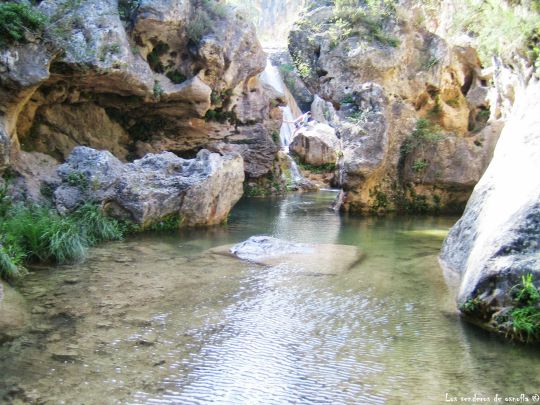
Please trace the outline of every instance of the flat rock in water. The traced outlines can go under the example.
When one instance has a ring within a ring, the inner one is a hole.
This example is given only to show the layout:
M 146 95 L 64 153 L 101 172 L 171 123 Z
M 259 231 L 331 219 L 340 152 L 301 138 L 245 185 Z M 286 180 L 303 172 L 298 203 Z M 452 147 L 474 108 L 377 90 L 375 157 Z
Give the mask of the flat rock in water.
M 299 272 L 311 274 L 338 274 L 351 269 L 363 259 L 363 253 L 355 246 L 329 244 L 311 244 L 297 243 L 266 236 L 253 236 L 247 240 L 232 246 L 228 245 L 210 249 L 211 253 L 228 255 L 262 265 L 271 266 L 284 265 Z

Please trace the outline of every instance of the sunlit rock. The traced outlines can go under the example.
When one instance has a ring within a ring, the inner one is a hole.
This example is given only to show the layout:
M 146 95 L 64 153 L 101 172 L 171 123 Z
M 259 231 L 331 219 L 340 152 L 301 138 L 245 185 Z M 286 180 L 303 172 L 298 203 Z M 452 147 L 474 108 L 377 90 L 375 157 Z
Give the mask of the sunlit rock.
M 314 244 L 298 243 L 266 236 L 254 236 L 245 241 L 233 246 L 223 246 L 209 250 L 213 253 L 229 255 L 264 266 L 283 266 L 284 269 L 311 274 L 338 274 L 349 270 L 362 261 L 363 255 L 358 248 L 354 246 L 323 244 Z
M 242 158 L 236 154 L 219 155 L 205 150 L 199 152 L 196 159 L 182 159 L 172 153 L 150 154 L 129 164 L 123 164 L 108 151 L 98 151 L 85 147 L 76 147 L 65 164 L 61 165 L 57 171 L 63 183 L 54 191 L 54 201 L 59 212 L 63 213 L 71 211 L 86 201 L 101 203 L 109 214 L 146 226 L 170 216 L 179 216 L 182 225 L 189 226 L 218 224 L 227 218 L 228 213 L 243 194 L 244 171 Z

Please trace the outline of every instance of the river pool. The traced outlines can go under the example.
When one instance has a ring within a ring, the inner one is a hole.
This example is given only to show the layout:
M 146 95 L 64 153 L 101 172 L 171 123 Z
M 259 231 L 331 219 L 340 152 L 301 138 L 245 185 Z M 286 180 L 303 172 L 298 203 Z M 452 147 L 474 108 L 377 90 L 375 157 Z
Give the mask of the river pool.
M 93 404 L 325 404 L 444 403 L 450 397 L 503 397 L 540 392 L 540 349 L 509 344 L 461 321 L 455 310 L 454 290 L 438 265 L 437 256 L 445 234 L 457 217 L 425 217 L 365 218 L 338 215 L 328 208 L 336 193 L 326 191 L 277 199 L 243 199 L 235 208 L 227 225 L 215 228 L 140 235 L 92 249 L 89 261 L 75 265 L 36 269 L 17 287 L 27 300 L 32 313 L 31 328 L 25 335 L 0 347 L 0 403 Z M 366 258 L 347 272 L 336 274 L 298 273 L 284 266 L 265 267 L 206 252 L 209 248 L 234 243 L 263 234 L 296 241 L 359 246 Z

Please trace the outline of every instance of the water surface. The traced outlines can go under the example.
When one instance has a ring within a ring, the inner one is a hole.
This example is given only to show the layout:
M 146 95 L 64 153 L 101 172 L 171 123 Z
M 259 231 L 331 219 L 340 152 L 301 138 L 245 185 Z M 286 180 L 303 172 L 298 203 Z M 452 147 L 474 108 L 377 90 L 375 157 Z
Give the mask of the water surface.
M 436 259 L 443 237 L 456 218 L 364 218 L 340 216 L 327 209 L 335 193 L 325 192 L 272 200 L 245 199 L 233 211 L 228 226 L 170 234 L 146 234 L 91 250 L 91 259 L 79 265 L 40 269 L 26 278 L 20 288 L 32 310 L 32 326 L 28 334 L 0 347 L 0 399 L 7 403 L 124 404 L 312 404 L 444 403 L 447 396 L 532 394 L 540 390 L 540 355 L 538 349 L 508 344 L 462 322 L 455 312 L 454 293 L 446 282 Z M 300 274 L 285 266 L 262 267 L 206 252 L 211 247 L 238 242 L 259 233 L 297 241 L 353 245 L 363 250 L 366 259 L 349 271 L 336 275 Z

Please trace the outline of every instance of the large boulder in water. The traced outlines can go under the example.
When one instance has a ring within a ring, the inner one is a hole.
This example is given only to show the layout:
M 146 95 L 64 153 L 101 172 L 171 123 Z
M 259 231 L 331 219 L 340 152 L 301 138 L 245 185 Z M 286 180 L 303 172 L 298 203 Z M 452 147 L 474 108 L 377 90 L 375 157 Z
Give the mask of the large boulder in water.
M 363 259 L 363 254 L 357 247 L 344 245 L 298 243 L 266 236 L 253 236 L 245 241 L 232 246 L 224 246 L 212 249 L 212 253 L 231 255 L 240 259 L 266 266 L 284 266 L 294 271 L 311 274 L 324 274 L 329 275 L 342 273 L 351 269 Z
M 340 149 L 340 142 L 336 135 L 335 129 L 326 124 L 320 123 L 315 123 L 299 130 L 297 134 L 294 138 L 289 147 L 291 151 L 298 155 L 303 162 L 311 165 L 318 166 L 326 164 L 335 164 L 337 159 L 338 153 Z
M 58 168 L 58 175 L 63 181 L 54 194 L 54 201 L 59 212 L 69 212 L 87 201 L 101 203 L 109 214 L 117 217 L 131 220 L 144 226 L 157 222 L 165 217 L 176 215 L 181 216 L 183 225 L 189 226 L 217 224 L 225 220 L 231 209 L 242 196 L 244 176 L 243 159 L 237 154 L 227 154 L 223 156 L 202 149 L 195 159 L 182 159 L 169 152 L 150 154 L 132 163 L 124 164 L 107 151 L 99 151 L 86 147 L 76 147 L 65 163 Z
M 467 315 L 478 321 L 497 327 L 501 309 L 515 305 L 515 298 L 511 292 L 513 286 L 520 284 L 522 276 L 532 274 L 536 281 L 540 281 L 540 178 L 537 174 L 540 160 L 540 85 L 537 83 L 529 86 L 525 94 L 521 95 L 497 145 L 493 159 L 484 175 L 475 188 L 462 217 L 451 230 L 444 243 L 440 260 L 449 270 L 457 273 L 462 278 L 457 301 L 464 308 L 468 308 Z

